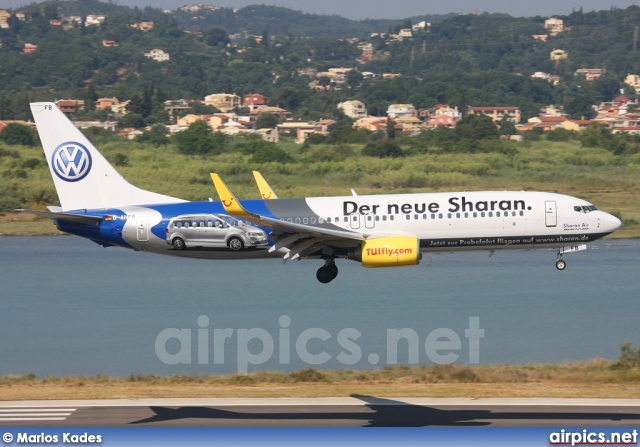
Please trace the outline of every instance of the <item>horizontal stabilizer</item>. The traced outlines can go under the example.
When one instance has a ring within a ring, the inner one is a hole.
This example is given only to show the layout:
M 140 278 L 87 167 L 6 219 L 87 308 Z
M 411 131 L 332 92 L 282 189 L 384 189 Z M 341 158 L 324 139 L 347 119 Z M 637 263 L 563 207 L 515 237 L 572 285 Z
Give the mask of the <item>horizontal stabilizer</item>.
M 99 216 L 95 216 L 75 214 L 54 212 L 35 210 L 19 209 L 15 211 L 28 213 L 36 215 L 40 217 L 62 220 L 77 223 L 94 223 L 103 221 L 103 217 Z

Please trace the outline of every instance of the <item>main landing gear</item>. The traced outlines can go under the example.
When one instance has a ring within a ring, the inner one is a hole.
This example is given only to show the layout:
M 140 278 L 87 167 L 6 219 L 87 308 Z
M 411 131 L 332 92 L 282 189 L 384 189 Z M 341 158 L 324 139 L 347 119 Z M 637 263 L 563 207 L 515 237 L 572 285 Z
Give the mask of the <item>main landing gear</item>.
M 338 275 L 338 269 L 335 263 L 334 259 L 327 259 L 324 266 L 318 269 L 316 276 L 319 282 L 325 284 L 330 282 L 335 279 Z

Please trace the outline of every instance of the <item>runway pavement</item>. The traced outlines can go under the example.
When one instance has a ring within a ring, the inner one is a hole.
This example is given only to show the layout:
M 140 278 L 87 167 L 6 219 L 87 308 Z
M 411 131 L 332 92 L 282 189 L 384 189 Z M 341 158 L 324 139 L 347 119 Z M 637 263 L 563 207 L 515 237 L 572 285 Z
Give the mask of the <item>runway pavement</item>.
M 219 426 L 344 427 L 507 426 L 640 426 L 640 400 L 626 399 L 522 399 L 412 398 L 379 398 L 368 396 L 353 396 L 348 398 L 196 399 L 126 399 L 104 400 L 10 401 L 0 402 L 0 426 L 103 426 L 110 427 L 133 426 Z

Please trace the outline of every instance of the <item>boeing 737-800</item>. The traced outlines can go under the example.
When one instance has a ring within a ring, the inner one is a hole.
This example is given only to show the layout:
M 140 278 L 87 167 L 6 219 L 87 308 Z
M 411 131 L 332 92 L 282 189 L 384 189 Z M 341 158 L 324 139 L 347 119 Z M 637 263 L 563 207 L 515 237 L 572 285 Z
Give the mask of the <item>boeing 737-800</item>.
M 53 219 L 61 231 L 87 238 L 103 246 L 117 246 L 160 254 L 209 259 L 241 259 L 265 257 L 278 257 L 288 260 L 311 258 L 325 260 L 316 274 L 321 283 L 331 282 L 339 274 L 334 260 L 341 258 L 354 260 L 366 267 L 389 267 L 418 265 L 423 252 L 558 248 L 556 267 L 561 271 L 567 266 L 561 255 L 567 252 L 584 249 L 587 243 L 612 233 L 621 226 L 620 220 L 579 198 L 554 193 L 519 191 L 492 191 L 325 197 L 290 199 L 277 198 L 262 176 L 256 176 L 264 199 L 239 201 L 217 174 L 210 174 L 221 201 L 192 202 L 139 189 L 126 181 L 88 140 L 53 103 L 32 103 L 31 107 L 60 202 L 60 207 L 49 207 L 49 212 L 29 211 Z

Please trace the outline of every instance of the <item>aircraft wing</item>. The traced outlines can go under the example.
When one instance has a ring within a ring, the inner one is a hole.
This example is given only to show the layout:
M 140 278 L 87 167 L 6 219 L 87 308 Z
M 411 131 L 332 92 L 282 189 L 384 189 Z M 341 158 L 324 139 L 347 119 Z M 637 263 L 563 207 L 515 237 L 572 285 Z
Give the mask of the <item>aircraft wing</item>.
M 103 217 L 99 216 L 93 216 L 77 214 L 55 212 L 36 210 L 19 209 L 18 212 L 23 212 L 36 215 L 40 217 L 55 219 L 77 223 L 94 223 L 103 221 Z
M 290 233 L 299 233 L 305 236 L 309 236 L 357 240 L 365 240 L 367 235 L 360 233 L 324 228 L 289 222 L 249 212 L 241 204 L 225 184 L 218 174 L 210 173 L 211 177 L 225 210 L 231 215 L 245 220 L 261 226 Z
M 260 192 L 263 200 L 278 199 L 276 194 L 263 177 L 258 171 L 252 171 Z
M 359 233 L 293 223 L 253 213 L 245 209 L 222 180 L 218 174 L 211 173 L 211 177 L 225 209 L 229 214 L 260 226 L 270 228 L 280 233 L 279 237 L 276 242 L 268 251 L 273 252 L 282 248 L 289 251 L 282 257 L 286 260 L 290 259 L 297 259 L 318 251 L 335 241 L 351 241 L 355 244 L 365 240 L 370 235 Z

